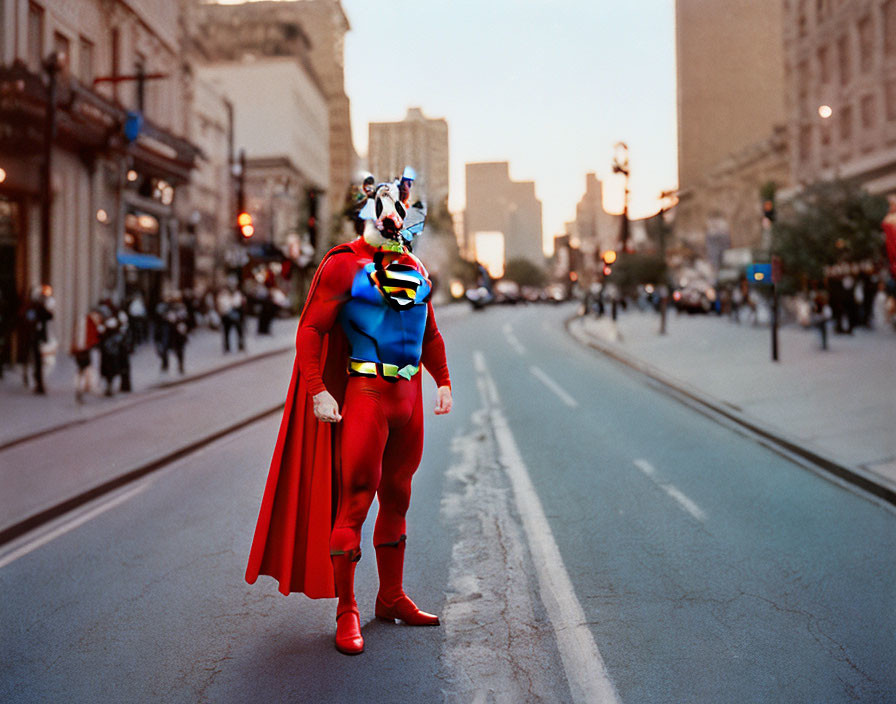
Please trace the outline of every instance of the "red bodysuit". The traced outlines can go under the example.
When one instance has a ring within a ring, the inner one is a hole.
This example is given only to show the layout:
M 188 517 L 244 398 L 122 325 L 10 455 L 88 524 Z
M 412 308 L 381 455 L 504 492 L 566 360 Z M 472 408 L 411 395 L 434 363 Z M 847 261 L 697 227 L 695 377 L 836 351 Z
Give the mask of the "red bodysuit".
M 253 584 L 260 573 L 276 577 L 282 593 L 303 592 L 313 598 L 345 596 L 352 590 L 340 581 L 336 558 L 331 566 L 331 552 L 355 560 L 360 553 L 360 530 L 374 495 L 378 495 L 380 507 L 374 533 L 374 546 L 396 546 L 399 550 L 376 550 L 381 571 L 381 595 L 385 580 L 387 593 L 401 592 L 401 567 L 411 478 L 421 458 L 423 438 L 420 373 L 413 366 L 422 363 L 440 386 L 451 386 L 443 344 L 428 297 L 430 285 L 422 264 L 408 252 L 381 252 L 361 238 L 330 250 L 319 266 L 298 326 L 296 363 L 250 554 L 246 580 Z M 341 406 L 342 423 L 319 422 L 313 415 L 311 397 L 327 389 Z M 340 601 L 339 611 L 349 608 Z M 381 333 L 378 341 L 371 331 Z
M 337 325 L 342 325 L 349 340 L 351 359 L 360 370 L 364 363 L 425 367 L 439 386 L 450 386 L 444 343 L 436 325 L 429 293 L 431 287 L 422 264 L 412 254 L 377 250 L 362 239 L 352 243 L 351 250 L 334 253 L 322 262 L 320 275 L 303 312 L 297 337 L 298 365 L 312 396 L 326 389 L 321 375 L 321 353 L 324 338 Z M 343 420 L 338 431 L 342 462 L 335 468 L 338 491 L 338 505 L 330 542 L 331 554 L 347 553 L 360 550 L 360 531 L 375 494 L 380 502 L 374 533 L 374 546 L 400 541 L 405 533 L 405 515 L 409 506 L 412 477 L 422 457 L 423 441 L 422 385 L 419 371 L 408 378 L 383 375 L 381 365 L 369 377 L 353 371 L 347 382 L 342 409 Z M 413 286 L 415 298 L 407 298 L 408 286 Z M 402 279 L 389 278 L 397 272 Z

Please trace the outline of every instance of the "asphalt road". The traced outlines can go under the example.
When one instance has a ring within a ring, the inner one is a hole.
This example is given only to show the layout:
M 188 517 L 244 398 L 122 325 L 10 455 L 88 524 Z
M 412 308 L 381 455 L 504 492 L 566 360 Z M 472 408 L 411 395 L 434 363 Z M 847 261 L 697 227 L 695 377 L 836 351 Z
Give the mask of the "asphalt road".
M 367 649 L 360 657 L 342 657 L 332 646 L 334 601 L 281 596 L 267 577 L 250 587 L 241 579 L 279 420 L 257 422 L 36 532 L 0 552 L 2 643 L 0 647 L 0 701 L 242 702 L 246 701 L 345 702 L 599 701 L 650 702 L 886 702 L 896 697 L 896 521 L 892 510 L 792 463 L 718 421 L 689 409 L 641 378 L 572 341 L 562 328 L 569 308 L 534 307 L 454 311 L 440 320 L 453 377 L 455 409 L 447 418 L 427 414 L 427 442 L 410 512 L 405 588 L 421 607 L 442 614 L 441 629 L 416 629 L 373 621 L 376 575 L 368 520 L 356 582 Z M 183 395 L 197 415 L 222 401 L 211 384 L 204 394 Z M 246 397 L 259 393 L 247 368 Z M 434 405 L 432 380 L 427 381 L 427 404 Z

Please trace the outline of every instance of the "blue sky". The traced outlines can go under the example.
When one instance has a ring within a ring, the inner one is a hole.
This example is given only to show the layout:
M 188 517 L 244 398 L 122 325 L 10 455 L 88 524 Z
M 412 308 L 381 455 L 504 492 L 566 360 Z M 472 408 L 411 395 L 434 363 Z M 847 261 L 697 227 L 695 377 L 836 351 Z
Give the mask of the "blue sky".
M 455 0 L 443 2 L 396 0 L 378 3 L 367 0 L 341 0 L 352 27 L 346 38 L 346 91 L 352 102 L 352 127 L 357 150 L 366 153 L 368 122 L 402 120 L 409 106 L 421 107 L 427 116 L 446 118 L 449 126 L 452 210 L 464 207 L 463 166 L 468 161 L 509 160 L 512 179 L 533 180 L 543 205 L 546 242 L 561 231 L 564 222 L 574 217 L 575 205 L 584 191 L 585 172 L 594 171 L 606 182 L 605 205 L 611 212 L 622 209 L 621 178 L 610 174 L 614 143 L 621 140 L 630 146 L 632 216 L 639 217 L 656 212 L 659 192 L 677 185 L 674 0 L 630 0 L 623 2 L 600 0 Z

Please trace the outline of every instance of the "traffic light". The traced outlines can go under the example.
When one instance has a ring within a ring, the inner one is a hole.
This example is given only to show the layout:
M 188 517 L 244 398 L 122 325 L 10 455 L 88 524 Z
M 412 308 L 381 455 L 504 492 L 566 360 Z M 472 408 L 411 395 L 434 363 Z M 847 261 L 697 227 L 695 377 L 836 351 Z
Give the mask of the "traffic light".
M 255 231 L 251 215 L 247 212 L 244 211 L 239 213 L 237 220 L 239 231 L 243 238 L 247 240 L 253 236 Z
M 769 223 L 773 223 L 775 220 L 775 205 L 773 200 L 768 199 L 763 202 L 763 212 L 764 216 L 768 221 Z
M 612 264 L 617 260 L 617 253 L 613 250 L 607 250 L 602 254 L 601 258 L 603 262 L 603 267 L 602 272 L 605 278 L 606 277 L 610 276 L 612 272 Z

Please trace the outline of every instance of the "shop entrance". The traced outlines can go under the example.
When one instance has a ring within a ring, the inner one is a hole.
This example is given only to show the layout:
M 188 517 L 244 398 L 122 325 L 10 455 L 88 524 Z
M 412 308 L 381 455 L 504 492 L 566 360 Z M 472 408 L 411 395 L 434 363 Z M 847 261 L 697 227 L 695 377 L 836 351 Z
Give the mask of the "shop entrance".
M 22 301 L 19 296 L 25 294 L 23 263 L 24 255 L 19 236 L 22 231 L 22 208 L 18 202 L 0 194 L 0 365 L 7 365 L 17 361 L 14 341 L 18 312 Z

